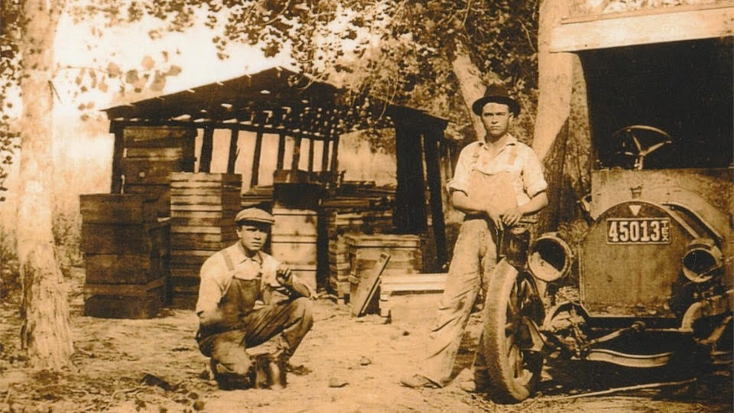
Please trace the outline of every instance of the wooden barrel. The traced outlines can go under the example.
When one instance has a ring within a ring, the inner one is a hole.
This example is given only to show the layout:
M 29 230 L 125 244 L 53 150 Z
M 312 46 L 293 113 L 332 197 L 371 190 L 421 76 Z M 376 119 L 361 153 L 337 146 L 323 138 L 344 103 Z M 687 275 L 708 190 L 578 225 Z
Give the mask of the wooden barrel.
M 89 316 L 111 318 L 152 318 L 168 300 L 169 223 L 167 219 L 160 222 L 157 218 L 157 200 L 149 195 L 117 194 L 80 195 L 80 209 L 83 218 L 81 248 L 85 258 L 84 314 Z
M 315 210 L 301 209 L 289 209 L 275 207 L 272 212 L 275 219 L 271 234 L 271 244 L 272 254 L 274 258 L 289 265 L 298 277 L 316 289 L 316 276 L 318 268 L 318 225 L 319 215 Z

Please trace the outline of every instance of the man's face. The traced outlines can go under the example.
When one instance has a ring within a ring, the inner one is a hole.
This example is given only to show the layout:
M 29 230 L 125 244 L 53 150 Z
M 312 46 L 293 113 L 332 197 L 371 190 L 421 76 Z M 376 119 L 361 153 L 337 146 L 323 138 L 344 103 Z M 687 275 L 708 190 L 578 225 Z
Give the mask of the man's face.
M 510 123 L 514 119 L 514 115 L 510 111 L 508 105 L 494 102 L 489 102 L 482 107 L 481 118 L 482 122 L 489 137 L 496 140 L 502 137 L 507 133 Z
M 248 252 L 252 253 L 260 251 L 264 245 L 267 239 L 269 227 L 269 225 L 262 223 L 246 222 L 239 225 L 236 231 L 242 245 L 246 250 Z

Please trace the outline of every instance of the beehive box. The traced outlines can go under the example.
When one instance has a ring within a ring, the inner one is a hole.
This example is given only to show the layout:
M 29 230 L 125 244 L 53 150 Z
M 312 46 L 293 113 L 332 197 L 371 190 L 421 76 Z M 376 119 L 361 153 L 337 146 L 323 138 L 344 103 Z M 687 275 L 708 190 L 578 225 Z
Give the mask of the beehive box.
M 395 274 L 416 274 L 421 272 L 423 268 L 422 249 L 422 240 L 420 236 L 416 235 L 390 234 L 375 234 L 371 235 L 359 234 L 345 236 L 349 250 L 350 274 L 350 296 L 358 287 L 359 283 L 371 273 L 377 270 L 377 265 L 382 253 L 386 253 L 390 255 L 389 261 L 383 272 L 382 278 Z M 376 301 L 368 306 L 368 312 L 378 309 L 377 302 L 379 290 L 374 299 Z
M 168 300 L 169 223 L 167 219 L 158 221 L 156 200 L 149 195 L 117 194 L 95 194 L 80 196 L 80 208 L 83 220 L 82 229 L 81 249 L 85 257 L 85 315 L 109 318 L 152 318 Z
M 274 258 L 289 265 L 297 276 L 316 290 L 317 279 L 318 249 L 318 235 L 319 215 L 316 210 L 306 209 L 296 209 L 277 207 L 272 210 L 275 222 L 272 228 L 271 239 L 272 254 Z
M 347 237 L 351 235 L 382 233 L 388 232 L 392 227 L 392 210 L 328 209 L 325 215 L 328 221 L 327 226 L 329 277 L 329 285 L 332 290 L 340 299 L 349 295 L 350 289 L 349 277 L 351 270 L 349 259 L 349 247 L 347 243 Z
M 173 306 L 177 308 L 193 309 L 198 296 L 199 272 L 203 262 L 217 251 L 227 247 L 237 240 L 234 218 L 240 209 L 240 201 L 241 175 L 233 174 L 198 173 L 172 173 L 171 178 L 171 257 L 170 266 L 173 296 Z

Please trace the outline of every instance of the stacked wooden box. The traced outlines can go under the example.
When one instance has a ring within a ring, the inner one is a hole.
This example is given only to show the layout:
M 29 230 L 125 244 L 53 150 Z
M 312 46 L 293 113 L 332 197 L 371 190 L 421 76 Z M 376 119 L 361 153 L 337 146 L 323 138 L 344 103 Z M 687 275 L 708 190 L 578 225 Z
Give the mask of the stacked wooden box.
M 447 273 L 429 273 L 415 274 L 407 273 L 405 274 L 393 274 L 382 277 L 380 284 L 379 305 L 380 315 L 384 317 L 390 317 L 392 321 L 409 320 L 415 321 L 417 319 L 435 317 L 437 309 L 445 286 Z
M 138 127 L 127 126 L 123 131 L 124 141 L 124 150 L 120 161 L 121 172 L 124 176 L 123 193 L 138 194 L 148 194 L 157 199 L 156 204 L 159 216 L 169 216 L 170 191 L 169 182 L 169 175 L 173 172 L 193 170 L 193 138 L 191 129 L 170 127 L 164 128 Z
M 193 309 L 198 296 L 199 272 L 204 261 L 216 252 L 234 243 L 237 239 L 234 219 L 240 208 L 241 175 L 231 174 L 197 173 L 172 173 L 171 178 L 171 261 L 170 266 L 173 294 L 173 307 Z
M 150 318 L 155 316 L 161 306 L 168 302 L 168 278 L 167 265 L 169 250 L 169 221 L 161 222 L 157 219 L 156 200 L 146 195 L 114 194 L 96 194 L 80 196 L 80 207 L 83 221 L 81 247 L 85 257 L 85 315 L 110 318 Z
M 289 265 L 295 274 L 304 282 L 310 285 L 315 291 L 317 282 L 318 244 L 318 229 L 319 217 L 317 211 L 305 209 L 291 209 L 280 206 L 273 209 L 273 214 L 275 222 L 272 228 L 271 241 L 272 254 L 274 258 Z
M 390 255 L 389 261 L 382 274 L 382 279 L 394 275 L 416 274 L 423 271 L 422 240 L 419 235 L 387 234 L 376 234 L 372 235 L 360 234 L 354 234 L 346 236 L 346 240 L 349 250 L 349 259 L 351 271 L 349 276 L 350 288 L 350 296 L 354 293 L 358 287 L 361 280 L 367 278 L 368 274 L 377 270 L 377 264 L 381 254 L 386 253 Z M 368 312 L 376 312 L 378 305 L 377 294 L 372 305 L 368 306 Z
M 349 258 L 349 250 L 346 237 L 350 235 L 364 233 L 381 233 L 389 231 L 392 227 L 392 210 L 383 209 L 371 210 L 358 209 L 354 208 L 346 209 L 326 208 L 326 216 L 328 220 L 327 228 L 329 275 L 329 285 L 332 291 L 341 299 L 345 299 L 350 293 L 349 277 L 351 270 Z

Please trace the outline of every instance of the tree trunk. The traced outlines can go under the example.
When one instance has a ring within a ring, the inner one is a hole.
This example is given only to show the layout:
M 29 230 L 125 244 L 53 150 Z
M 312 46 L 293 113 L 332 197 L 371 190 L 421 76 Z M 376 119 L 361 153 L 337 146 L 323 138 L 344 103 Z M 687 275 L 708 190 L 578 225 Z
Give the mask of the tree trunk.
M 533 148 L 538 156 L 542 161 L 548 155 L 555 141 L 569 117 L 572 87 L 573 67 L 573 55 L 569 53 L 550 53 L 551 30 L 558 25 L 566 14 L 566 0 L 544 0 L 539 9 L 538 59 L 538 76 L 539 93 L 537 114 L 534 133 Z
M 540 6 L 539 15 L 538 52 L 539 90 L 538 107 L 532 146 L 538 157 L 543 161 L 545 169 L 544 173 L 549 185 L 548 192 L 549 206 L 540 213 L 539 232 L 555 230 L 558 226 L 561 209 L 574 203 L 567 204 L 564 199 L 564 188 L 567 184 L 564 173 L 569 126 L 569 120 L 573 72 L 573 56 L 568 53 L 550 53 L 551 30 L 559 24 L 566 13 L 566 0 L 544 0 Z
M 63 277 L 57 261 L 52 229 L 53 127 L 53 99 L 51 82 L 53 66 L 53 50 L 60 6 L 44 0 L 26 0 L 23 4 L 23 14 L 25 21 L 21 48 L 23 59 L 23 73 L 21 84 L 23 106 L 21 132 L 20 183 L 17 228 L 18 250 L 23 293 L 21 305 L 21 316 L 23 320 L 21 331 L 21 343 L 27 353 L 31 366 L 35 368 L 59 370 L 71 365 L 70 359 L 73 349 L 69 325 L 68 296 Z
M 474 115 L 471 109 L 473 103 L 479 98 L 483 96 L 486 89 L 479 70 L 471 60 L 469 52 L 462 38 L 457 36 L 454 42 L 454 48 L 452 52 L 451 60 L 453 71 L 459 82 L 460 90 L 477 138 L 482 137 L 486 133 L 479 117 Z M 495 81 L 499 80 L 495 74 L 489 73 L 491 80 Z

